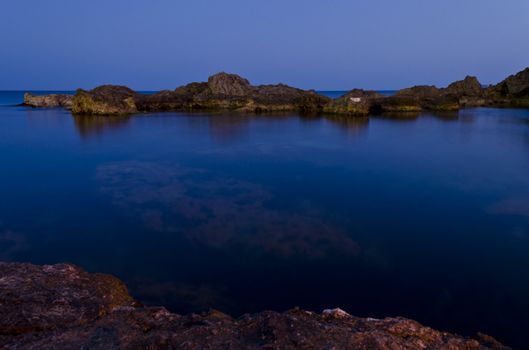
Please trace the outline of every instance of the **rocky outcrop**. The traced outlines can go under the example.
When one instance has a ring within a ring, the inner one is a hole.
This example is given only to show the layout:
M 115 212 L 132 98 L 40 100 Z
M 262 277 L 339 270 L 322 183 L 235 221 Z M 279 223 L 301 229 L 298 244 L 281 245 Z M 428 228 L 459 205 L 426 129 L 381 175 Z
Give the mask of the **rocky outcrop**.
M 481 106 L 485 104 L 483 96 L 484 92 L 478 80 L 474 77 L 467 76 L 464 80 L 458 81 L 451 84 L 448 87 L 440 89 L 434 86 L 422 85 L 404 89 L 398 91 L 392 96 L 385 96 L 374 93 L 356 89 L 351 91 L 344 96 L 329 103 L 324 109 L 325 112 L 330 113 L 354 115 L 360 115 L 390 113 L 416 113 L 424 110 L 437 111 L 454 111 L 465 107 L 476 106 Z
M 72 101 L 72 113 L 79 115 L 118 115 L 134 113 L 138 111 L 136 107 L 135 100 L 138 96 L 138 94 L 132 90 L 123 86 L 104 85 L 89 91 L 87 91 L 80 89 L 77 92 Z
M 354 317 L 340 309 L 326 310 L 321 314 L 295 309 L 283 313 L 267 312 L 243 316 L 236 319 L 216 311 L 184 316 L 171 313 L 160 307 L 142 307 L 129 296 L 124 285 L 118 280 L 108 275 L 88 273 L 77 267 L 70 265 L 38 266 L 26 264 L 0 263 L 0 348 L 12 350 L 19 349 L 244 349 L 462 349 L 508 349 L 489 336 L 479 334 L 474 338 L 467 338 L 429 328 L 409 319 L 399 318 L 374 319 Z
M 529 108 L 529 68 L 526 69 L 514 75 L 510 76 L 498 84 L 490 87 L 486 91 L 487 104 L 489 105 L 505 107 L 520 107 Z
M 442 92 L 438 88 L 434 86 L 429 86 L 423 85 L 421 86 L 416 86 L 400 90 L 395 93 L 395 97 L 402 97 L 419 99 L 436 98 L 440 96 Z
M 467 76 L 464 80 L 458 81 L 451 84 L 446 88 L 441 90 L 443 94 L 448 95 L 452 95 L 462 97 L 474 97 L 478 98 L 483 96 L 484 90 L 481 84 L 477 78 L 472 76 Z
M 230 97 L 235 96 L 249 96 L 252 92 L 252 88 L 248 80 L 234 74 L 229 74 L 222 72 L 208 78 L 208 86 L 210 90 L 212 95 L 221 96 L 226 96 Z
M 510 76 L 503 81 L 496 85 L 491 88 L 491 92 L 497 93 L 504 96 L 523 97 L 529 96 L 529 68 L 525 68 L 527 69 Z
M 59 94 L 41 95 L 37 96 L 30 93 L 25 93 L 23 105 L 36 108 L 47 108 L 60 107 L 71 108 L 72 104 L 72 100 L 73 96 L 69 95 Z
M 207 83 L 192 83 L 178 88 L 173 91 L 168 90 L 149 95 L 142 95 L 122 87 L 105 86 L 97 88 L 89 92 L 79 90 L 74 98 L 72 111 L 76 114 L 90 115 L 117 114 L 128 114 L 138 112 L 173 111 L 204 110 L 233 110 L 249 112 L 280 111 L 320 111 L 331 99 L 317 94 L 313 91 L 307 91 L 290 87 L 285 85 L 269 85 L 253 86 L 245 79 L 237 75 L 224 73 L 219 73 L 209 78 Z
M 372 112 L 374 106 L 385 97 L 381 94 L 374 91 L 369 91 L 358 89 L 353 89 L 344 95 L 328 103 L 324 108 L 325 113 L 337 114 L 360 115 L 366 115 Z
M 46 106 L 71 106 L 73 114 L 82 115 L 119 115 L 141 112 L 207 110 L 226 110 L 248 112 L 284 112 L 289 111 L 313 113 L 323 112 L 331 114 L 352 115 L 364 115 L 386 113 L 419 112 L 424 110 L 441 111 L 455 111 L 467 107 L 491 106 L 496 107 L 522 107 L 529 108 L 529 68 L 506 79 L 497 85 L 484 89 L 476 77 L 469 76 L 444 88 L 424 85 L 399 90 L 394 96 L 384 96 L 372 91 L 354 89 L 343 96 L 334 100 L 311 91 L 294 88 L 283 84 L 253 86 L 248 80 L 236 75 L 222 72 L 210 77 L 207 82 L 193 83 L 171 90 L 167 90 L 151 95 L 140 94 L 122 86 L 105 85 L 89 91 L 78 90 L 72 101 L 60 95 L 38 96 L 27 95 L 26 104 L 37 107 Z

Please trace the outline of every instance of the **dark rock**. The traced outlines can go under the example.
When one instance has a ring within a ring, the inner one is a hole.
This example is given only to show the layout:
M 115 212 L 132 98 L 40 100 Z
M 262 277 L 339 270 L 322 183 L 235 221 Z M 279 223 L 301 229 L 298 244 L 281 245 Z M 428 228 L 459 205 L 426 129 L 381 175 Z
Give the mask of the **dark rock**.
M 403 96 L 398 97 L 396 96 L 389 96 L 373 101 L 373 105 L 371 107 L 371 111 L 376 114 L 387 113 L 416 113 L 422 111 L 422 108 L 419 99 L 411 97 Z
M 486 91 L 486 103 L 491 106 L 506 107 L 514 107 L 529 108 L 529 68 L 526 69 L 514 75 L 510 76 L 498 84 L 490 87 Z
M 136 97 L 136 104 L 139 111 L 168 111 L 191 110 L 231 110 L 247 112 L 280 111 L 320 111 L 331 99 L 317 94 L 313 91 L 307 91 L 290 87 L 282 84 L 253 86 L 244 78 L 233 74 L 219 73 L 209 78 L 207 83 L 192 83 L 172 91 L 163 91 L 156 94 Z
M 477 78 L 469 76 L 442 89 L 432 86 L 417 86 L 400 90 L 393 96 L 384 96 L 375 92 L 355 89 L 343 96 L 334 100 L 310 91 L 298 89 L 283 84 L 254 86 L 247 80 L 237 75 L 222 72 L 210 77 L 207 82 L 187 84 L 172 91 L 164 91 L 150 95 L 139 94 L 125 87 L 105 85 L 90 91 L 79 90 L 73 99 L 66 98 L 63 100 L 55 95 L 34 97 L 27 94 L 26 104 L 37 107 L 44 106 L 72 106 L 73 113 L 80 115 L 105 115 L 128 114 L 139 112 L 207 110 L 225 110 L 247 112 L 288 112 L 288 111 L 350 115 L 362 115 L 386 113 L 416 113 L 423 110 L 444 111 L 454 111 L 467 107 L 487 106 L 510 107 L 529 107 L 529 68 L 509 77 L 499 84 L 486 89 L 482 88 Z
M 512 75 L 490 89 L 492 92 L 503 96 L 522 97 L 529 96 L 529 68 L 528 68 L 514 75 Z
M 402 97 L 418 99 L 431 98 L 435 98 L 441 96 L 441 90 L 434 86 L 429 86 L 423 85 L 425 86 L 416 86 L 400 90 L 395 93 L 395 97 Z
M 12 335 L 49 330 L 85 324 L 92 322 L 109 313 L 117 306 L 132 306 L 137 303 L 130 297 L 125 286 L 118 280 L 112 276 L 100 274 L 90 274 L 72 265 L 37 266 L 28 264 L 18 264 L 0 263 L 0 333 Z
M 229 74 L 222 72 L 211 76 L 208 80 L 208 86 L 212 94 L 218 96 L 231 96 L 229 97 L 238 96 L 249 96 L 252 92 L 252 88 L 249 81 L 237 75 L 233 74 Z
M 60 107 L 71 108 L 72 104 L 72 100 L 73 96 L 61 94 L 54 94 L 38 96 L 33 95 L 29 93 L 25 93 L 23 105 L 36 108 L 45 108 Z
M 385 96 L 374 91 L 369 91 L 358 89 L 353 89 L 344 95 L 328 103 L 324 108 L 324 112 L 328 113 L 337 114 L 362 115 L 366 115 L 374 110 L 377 102 L 384 98 Z
M 255 87 L 250 99 L 250 102 L 246 109 L 252 109 L 256 111 L 290 111 L 313 112 L 317 112 L 322 110 L 326 104 L 330 102 L 330 98 L 320 95 L 313 91 L 308 91 L 295 88 L 282 84 L 275 85 L 262 85 Z
M 441 90 L 444 95 L 452 95 L 460 97 L 479 97 L 483 96 L 484 91 L 479 81 L 476 77 L 471 76 L 467 76 L 464 80 L 457 81 L 451 84 L 446 88 Z
M 79 89 L 73 99 L 72 104 L 72 113 L 78 115 L 117 115 L 134 113 L 138 111 L 134 100 L 138 97 L 138 94 L 129 88 L 122 86 L 104 85 L 89 91 Z
M 480 333 L 473 339 L 431 329 L 411 320 L 402 318 L 373 319 L 354 317 L 340 309 L 326 310 L 321 314 L 295 309 L 282 313 L 267 311 L 234 319 L 218 311 L 184 316 L 173 314 L 160 307 L 142 307 L 129 296 L 123 284 L 111 276 L 99 274 L 90 274 L 72 265 L 37 266 L 26 264 L 0 263 L 0 348 L 8 350 L 23 349 L 221 349 L 439 349 L 508 349 L 490 337 Z

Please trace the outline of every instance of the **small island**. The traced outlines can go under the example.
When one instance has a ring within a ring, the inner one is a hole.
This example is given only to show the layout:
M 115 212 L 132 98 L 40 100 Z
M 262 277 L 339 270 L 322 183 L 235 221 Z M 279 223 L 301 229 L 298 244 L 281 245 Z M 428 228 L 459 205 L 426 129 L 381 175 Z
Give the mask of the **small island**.
M 150 112 L 183 111 L 216 111 L 223 110 L 260 113 L 272 112 L 322 113 L 349 116 L 363 116 L 387 113 L 400 113 L 428 111 L 454 111 L 471 107 L 498 107 L 529 108 L 529 67 L 524 70 L 510 76 L 498 84 L 487 87 L 483 87 L 476 77 L 469 76 L 444 88 L 438 88 L 434 86 L 416 86 L 397 91 L 393 96 L 386 96 L 374 91 L 354 89 L 335 100 L 310 90 L 303 90 L 282 84 L 252 86 L 248 80 L 234 74 L 219 73 L 210 77 L 207 82 L 191 83 L 171 91 L 167 90 L 148 95 L 136 92 L 125 86 L 103 85 L 89 91 L 79 89 L 74 96 L 55 94 L 36 97 L 26 92 L 23 105 L 34 107 L 64 107 L 70 109 L 74 115 L 123 115 Z

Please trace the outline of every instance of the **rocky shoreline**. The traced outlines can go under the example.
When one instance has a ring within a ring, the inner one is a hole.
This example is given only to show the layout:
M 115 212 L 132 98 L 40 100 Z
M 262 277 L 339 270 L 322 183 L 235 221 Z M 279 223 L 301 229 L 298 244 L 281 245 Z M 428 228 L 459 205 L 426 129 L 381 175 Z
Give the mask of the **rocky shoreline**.
M 327 310 L 320 314 L 297 309 L 281 313 L 267 311 L 251 315 L 247 314 L 236 319 L 217 311 L 183 316 L 171 313 L 162 307 L 144 307 L 130 296 L 125 285 L 114 277 L 105 274 L 89 273 L 75 266 L 66 264 L 41 266 L 17 263 L 0 263 L 0 349 L 20 349 L 509 349 L 484 333 L 468 338 L 435 330 L 408 319 L 402 318 L 371 319 L 352 316 L 339 309 Z
M 416 86 L 400 90 L 393 96 L 385 96 L 373 91 L 354 89 L 341 97 L 334 99 L 321 95 L 312 90 L 302 90 L 282 84 L 254 86 L 247 80 L 235 74 L 219 73 L 210 77 L 207 82 L 195 83 L 149 95 L 138 93 L 124 86 L 104 85 L 89 91 L 79 89 L 74 96 L 60 95 L 35 96 L 28 93 L 24 96 L 24 105 L 32 107 L 64 107 L 72 110 L 74 115 L 122 115 L 145 112 L 226 110 L 248 112 L 279 112 L 321 113 L 351 116 L 365 116 L 373 114 L 431 111 L 456 111 L 463 108 L 474 107 L 502 107 L 529 108 L 529 67 L 493 86 L 483 87 L 476 77 L 467 76 L 464 80 L 454 82 L 444 89 L 433 86 Z

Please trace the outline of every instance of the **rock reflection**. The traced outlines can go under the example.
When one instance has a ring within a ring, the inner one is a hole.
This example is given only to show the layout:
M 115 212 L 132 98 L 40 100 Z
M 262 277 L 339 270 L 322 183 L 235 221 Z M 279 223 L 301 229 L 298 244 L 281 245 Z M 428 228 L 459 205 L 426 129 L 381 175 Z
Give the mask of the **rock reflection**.
M 386 113 L 374 116 L 371 116 L 371 118 L 381 119 L 392 120 L 390 121 L 401 122 L 413 122 L 417 120 L 422 114 L 422 112 L 404 112 L 392 113 L 386 112 Z
M 345 131 L 349 134 L 355 136 L 363 133 L 368 130 L 369 122 L 369 117 L 365 117 L 361 116 L 356 117 L 333 115 L 326 115 L 324 119 L 337 126 L 341 129 Z
M 88 138 L 99 135 L 108 130 L 115 130 L 124 127 L 128 124 L 130 120 L 130 116 L 73 116 L 75 125 L 78 132 L 82 138 Z
M 452 122 L 457 121 L 460 119 L 460 115 L 459 111 L 440 111 L 438 112 L 429 112 L 427 115 L 436 119 L 440 121 L 447 122 Z
M 208 120 L 212 137 L 218 142 L 222 144 L 230 143 L 235 140 L 239 140 L 245 138 L 248 134 L 248 127 L 251 120 L 255 115 L 251 116 L 249 115 L 237 114 L 223 115 L 211 116 Z
M 164 165 L 146 162 L 119 162 L 102 165 L 98 168 L 97 176 L 101 184 L 101 190 L 112 197 L 114 204 L 141 218 L 146 226 L 152 230 L 182 234 L 191 241 L 220 249 L 231 249 L 235 247 L 247 253 L 258 254 L 272 254 L 287 257 L 301 256 L 315 258 L 319 258 L 332 255 L 357 255 L 360 250 L 356 242 L 351 239 L 345 231 L 330 224 L 323 219 L 324 215 L 316 209 L 287 213 L 268 206 L 273 195 L 260 185 L 232 178 L 226 178 L 198 169 L 188 169 L 175 165 Z

